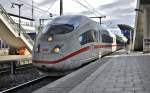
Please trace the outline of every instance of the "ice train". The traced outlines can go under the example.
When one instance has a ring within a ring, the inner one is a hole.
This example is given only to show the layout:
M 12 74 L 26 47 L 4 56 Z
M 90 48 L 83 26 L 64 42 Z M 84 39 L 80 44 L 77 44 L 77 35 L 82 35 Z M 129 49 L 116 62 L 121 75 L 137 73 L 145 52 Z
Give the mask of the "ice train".
M 109 31 L 108 31 L 104 28 L 98 23 L 87 17 L 82 15 L 64 15 L 54 19 L 46 25 L 41 33 L 39 33 L 34 44 L 32 58 L 33 56 L 33 63 L 40 71 L 47 72 L 58 71 L 56 72 L 63 71 L 67 71 L 72 70 L 81 66 L 86 63 L 101 57 L 102 56 L 117 50 L 118 45 L 116 43 L 116 36 Z

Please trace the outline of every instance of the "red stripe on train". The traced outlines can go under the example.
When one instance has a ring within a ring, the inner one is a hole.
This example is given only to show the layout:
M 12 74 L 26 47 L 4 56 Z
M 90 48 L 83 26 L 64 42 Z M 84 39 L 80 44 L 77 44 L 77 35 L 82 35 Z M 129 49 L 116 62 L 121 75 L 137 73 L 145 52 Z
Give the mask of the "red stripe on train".
M 64 57 L 54 61 L 41 61 L 33 60 L 34 63 L 38 63 L 49 64 L 55 64 L 70 58 L 81 53 L 89 50 L 91 48 L 88 46 L 83 48 L 82 48 Z
M 33 60 L 34 63 L 38 63 L 47 64 L 55 64 L 63 61 L 77 55 L 84 52 L 88 51 L 90 48 L 90 46 L 88 46 L 83 48 L 82 48 L 64 57 L 57 60 L 51 61 L 43 61 Z M 97 48 L 105 48 L 117 46 L 118 45 L 94 45 L 95 50 Z
M 113 47 L 118 46 L 116 44 L 114 45 L 94 45 L 94 48 L 104 48 Z

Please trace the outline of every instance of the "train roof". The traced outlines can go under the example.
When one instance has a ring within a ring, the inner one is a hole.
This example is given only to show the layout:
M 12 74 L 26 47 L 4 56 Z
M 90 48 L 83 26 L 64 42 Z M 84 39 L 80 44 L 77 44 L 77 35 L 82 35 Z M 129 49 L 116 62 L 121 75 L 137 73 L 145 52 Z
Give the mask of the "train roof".
M 75 26 L 76 27 L 80 25 L 80 24 L 84 24 L 89 21 L 94 21 L 89 18 L 85 16 L 81 15 L 63 15 L 58 17 L 57 17 L 47 24 L 55 24 L 53 25 L 58 24 L 71 24 Z

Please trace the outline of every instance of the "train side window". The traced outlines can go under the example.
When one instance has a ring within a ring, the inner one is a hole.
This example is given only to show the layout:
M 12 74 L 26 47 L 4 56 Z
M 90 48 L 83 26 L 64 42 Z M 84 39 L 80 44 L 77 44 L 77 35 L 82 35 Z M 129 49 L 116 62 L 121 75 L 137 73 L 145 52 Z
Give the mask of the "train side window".
M 102 42 L 105 43 L 113 43 L 113 38 L 108 35 L 104 34 L 102 36 Z
M 98 37 L 99 39 L 98 32 L 99 31 L 94 31 L 94 34 L 95 42 L 98 42 Z
M 99 29 L 98 34 L 98 39 L 100 43 L 101 40 L 101 31 Z
M 95 40 L 95 38 L 93 30 L 90 30 L 80 35 L 79 38 L 80 44 L 83 45 L 88 43 L 96 41 Z

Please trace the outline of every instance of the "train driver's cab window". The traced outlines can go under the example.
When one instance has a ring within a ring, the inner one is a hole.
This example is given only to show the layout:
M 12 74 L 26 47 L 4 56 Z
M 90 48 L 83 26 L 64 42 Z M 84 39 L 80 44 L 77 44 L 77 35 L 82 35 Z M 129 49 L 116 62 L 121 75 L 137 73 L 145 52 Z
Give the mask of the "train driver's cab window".
M 94 42 L 95 39 L 94 32 L 93 30 L 90 30 L 80 35 L 78 39 L 79 39 L 81 45 L 88 44 L 86 43 Z
M 74 30 L 74 26 L 69 24 L 61 24 L 57 25 L 54 25 L 48 26 L 44 28 L 43 33 L 50 35 L 63 34 L 65 34 L 73 31 Z

